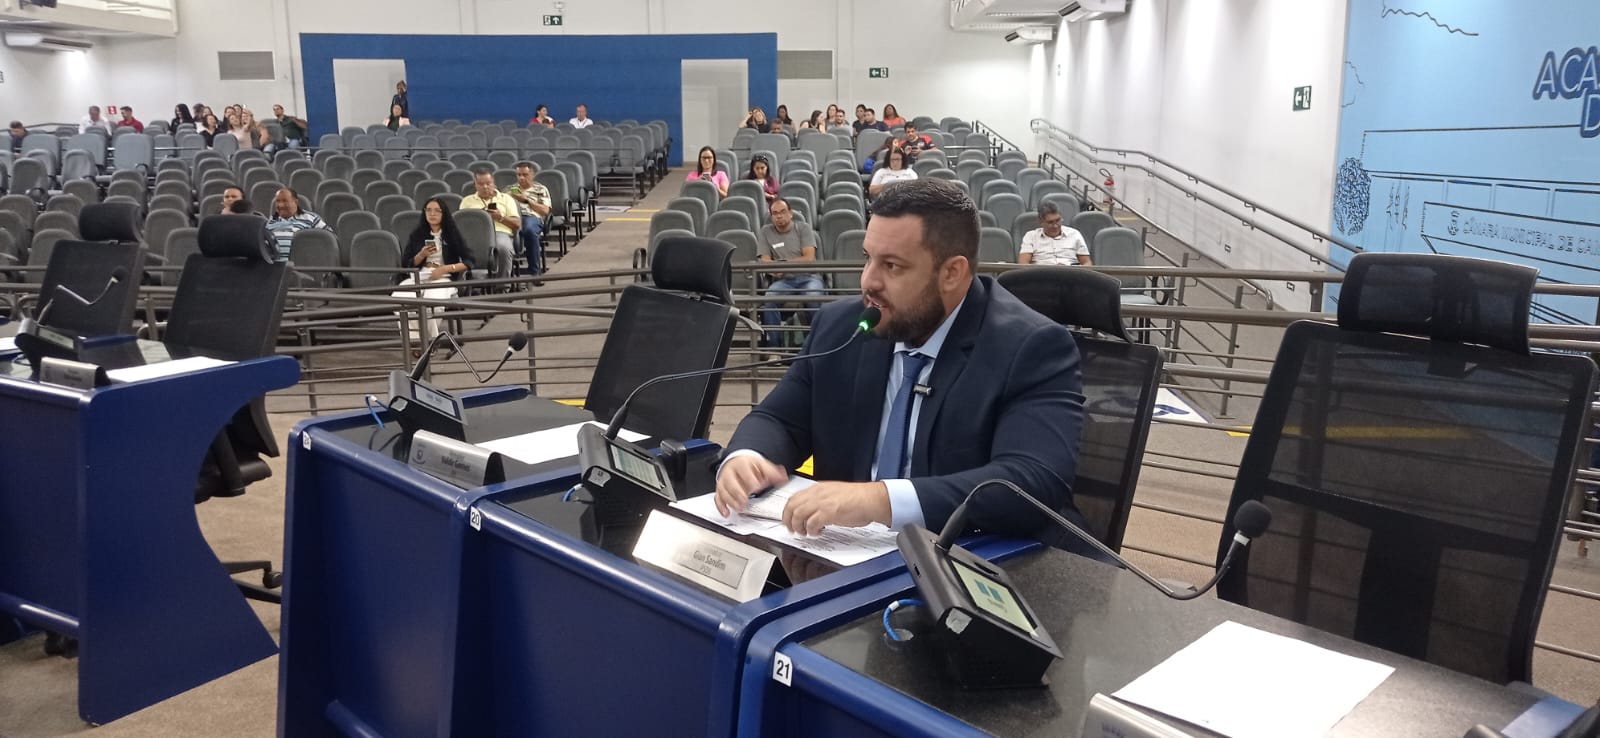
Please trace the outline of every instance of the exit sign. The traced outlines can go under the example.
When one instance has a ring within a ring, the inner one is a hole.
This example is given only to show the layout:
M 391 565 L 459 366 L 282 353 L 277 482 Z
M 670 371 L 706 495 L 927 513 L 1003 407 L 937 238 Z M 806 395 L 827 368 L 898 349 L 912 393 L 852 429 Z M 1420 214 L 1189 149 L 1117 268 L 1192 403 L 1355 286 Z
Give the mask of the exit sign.
M 1293 102 L 1293 111 L 1299 111 L 1309 110 L 1311 106 L 1312 89 L 1311 86 L 1295 87 Z
M 888 78 L 889 76 L 889 67 L 871 67 L 869 70 L 869 78 L 875 79 Z
M 563 15 L 544 15 L 542 17 L 544 26 L 563 26 Z

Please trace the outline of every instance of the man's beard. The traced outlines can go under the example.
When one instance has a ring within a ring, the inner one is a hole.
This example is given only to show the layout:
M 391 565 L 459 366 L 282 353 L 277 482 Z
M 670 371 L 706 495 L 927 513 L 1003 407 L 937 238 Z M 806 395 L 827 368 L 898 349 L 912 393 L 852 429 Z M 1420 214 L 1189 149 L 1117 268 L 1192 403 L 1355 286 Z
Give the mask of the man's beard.
M 890 318 L 879 325 L 872 331 L 876 335 L 894 341 L 919 344 L 935 330 L 945 317 L 943 304 L 935 281 L 930 280 L 925 289 L 917 296 L 912 304 L 902 304 L 890 305 L 892 312 Z M 884 302 L 879 296 L 870 296 L 873 301 L 880 304 Z

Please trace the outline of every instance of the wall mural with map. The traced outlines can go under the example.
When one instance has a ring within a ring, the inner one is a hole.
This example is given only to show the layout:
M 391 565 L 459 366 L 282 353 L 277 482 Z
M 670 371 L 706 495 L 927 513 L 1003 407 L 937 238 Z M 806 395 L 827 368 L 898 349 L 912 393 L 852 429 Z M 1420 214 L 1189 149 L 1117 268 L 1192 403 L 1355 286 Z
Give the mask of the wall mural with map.
M 1350 0 L 1332 233 L 1369 251 L 1434 252 L 1505 260 L 1537 267 L 1543 281 L 1600 284 L 1600 35 L 1600 3 L 1593 0 L 1542 0 L 1534 4 L 1481 0 Z M 1536 298 L 1535 321 L 1588 322 L 1596 319 L 1593 299 Z

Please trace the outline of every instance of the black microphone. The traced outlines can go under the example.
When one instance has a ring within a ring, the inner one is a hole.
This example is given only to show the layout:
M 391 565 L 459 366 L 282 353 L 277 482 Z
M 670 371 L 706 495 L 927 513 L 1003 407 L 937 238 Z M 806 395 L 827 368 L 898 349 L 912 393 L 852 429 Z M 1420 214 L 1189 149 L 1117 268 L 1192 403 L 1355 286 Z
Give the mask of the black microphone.
M 1271 510 L 1259 501 L 1251 500 L 1244 502 L 1235 513 L 1233 525 L 1236 531 L 1229 548 L 1212 579 L 1199 589 L 1188 592 L 1178 592 L 1138 568 L 1082 529 L 1045 504 L 1007 480 L 993 479 L 978 483 L 951 515 L 939 536 L 936 546 L 947 551 L 962 531 L 967 507 L 978 491 L 989 485 L 1000 485 L 1008 488 L 1018 496 L 1043 512 L 1054 522 L 1118 563 L 1170 598 L 1178 600 L 1192 600 L 1204 594 L 1216 585 L 1229 569 L 1237 551 L 1262 534 L 1270 526 L 1272 515 Z
M 31 321 L 25 320 L 21 327 L 22 331 L 30 331 L 30 326 L 42 326 L 47 315 L 54 305 L 58 295 L 65 295 L 85 307 L 92 307 L 105 297 L 117 285 L 128 277 L 128 271 L 124 268 L 119 266 L 114 268 L 107 282 L 99 294 L 92 299 L 86 298 L 64 285 L 60 284 L 55 285 L 54 291 L 48 300 L 43 303 Z
M 527 346 L 528 340 L 526 333 L 518 331 L 511 336 L 501 360 L 492 372 L 486 377 L 480 375 L 461 346 L 449 332 L 441 332 L 432 340 L 414 368 L 410 376 L 413 381 L 420 381 L 428 367 L 432 353 L 442 341 L 448 341 L 456 353 L 460 355 L 463 361 L 476 380 L 481 384 L 493 379 L 515 353 L 522 350 Z
M 720 367 L 658 376 L 644 382 L 634 389 L 619 407 L 603 435 L 608 440 L 616 438 L 626 419 L 629 407 L 636 396 L 647 387 L 663 382 L 719 374 L 723 372 L 773 366 L 796 361 L 825 357 L 841 350 L 850 345 L 856 337 L 863 333 L 872 331 L 881 318 L 881 310 L 876 307 L 867 307 L 859 316 L 855 329 L 845 342 L 834 348 L 824 352 L 787 357 L 741 365 Z

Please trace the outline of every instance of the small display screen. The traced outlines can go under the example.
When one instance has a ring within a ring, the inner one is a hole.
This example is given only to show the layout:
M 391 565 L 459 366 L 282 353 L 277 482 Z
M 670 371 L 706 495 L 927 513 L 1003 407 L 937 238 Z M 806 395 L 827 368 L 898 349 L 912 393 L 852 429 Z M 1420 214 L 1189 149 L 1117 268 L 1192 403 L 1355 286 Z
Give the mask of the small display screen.
M 1033 633 L 1034 626 L 1025 613 L 1011 588 L 957 560 L 950 559 L 970 598 L 978 607 L 1027 633 Z
M 659 493 L 666 487 L 658 467 L 649 458 L 627 450 L 617 444 L 609 444 L 610 454 L 616 470 L 636 482 Z
M 441 413 L 456 419 L 460 419 L 461 415 L 460 409 L 455 400 L 447 395 L 430 389 L 419 383 L 412 382 L 412 395 L 415 400 Z

